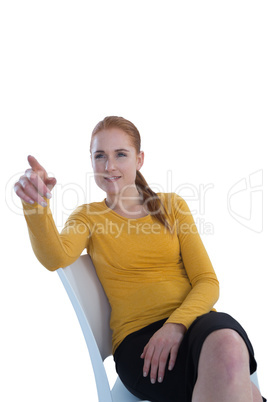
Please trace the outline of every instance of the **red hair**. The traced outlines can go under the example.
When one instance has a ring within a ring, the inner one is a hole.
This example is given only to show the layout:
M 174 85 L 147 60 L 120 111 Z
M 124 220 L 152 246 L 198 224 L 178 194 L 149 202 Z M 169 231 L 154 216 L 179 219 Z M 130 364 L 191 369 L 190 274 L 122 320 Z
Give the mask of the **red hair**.
M 142 174 L 137 169 L 135 182 L 138 192 L 142 195 L 144 204 L 145 204 L 147 209 L 150 214 L 155 216 L 156 219 L 162 224 L 170 230 L 170 226 L 167 217 L 166 211 L 164 206 L 162 202 L 158 196 L 149 186 Z M 141 139 L 139 131 L 133 123 L 127 120 L 122 117 L 114 116 L 107 116 L 101 121 L 97 124 L 92 133 L 91 139 L 90 148 L 91 149 L 93 139 L 96 134 L 101 131 L 113 128 L 118 128 L 124 131 L 130 137 L 132 144 L 136 150 L 137 154 L 139 154 L 141 150 Z

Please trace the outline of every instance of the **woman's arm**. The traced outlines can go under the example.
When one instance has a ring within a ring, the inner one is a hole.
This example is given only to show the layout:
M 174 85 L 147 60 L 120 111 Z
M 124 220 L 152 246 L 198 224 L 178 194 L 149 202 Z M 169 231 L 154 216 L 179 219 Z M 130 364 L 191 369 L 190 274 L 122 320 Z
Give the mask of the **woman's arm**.
M 23 202 L 24 215 L 27 223 L 31 244 L 34 252 L 37 258 L 48 270 L 53 271 L 59 268 L 72 264 L 81 254 L 84 249 L 88 247 L 89 232 L 89 228 L 78 209 L 71 215 L 65 224 L 63 230 L 59 233 L 54 221 L 49 205 L 49 200 L 47 200 L 47 207 L 43 207 L 37 204 L 30 205 Z
M 46 171 L 33 156 L 29 156 L 28 159 L 31 168 L 27 169 L 25 173 L 15 185 L 14 189 L 17 195 L 21 198 L 25 217 L 28 227 L 31 243 L 36 256 L 41 263 L 48 269 L 52 271 L 70 264 L 78 258 L 85 247 L 87 247 L 89 235 L 89 228 L 82 214 L 77 210 L 67 221 L 63 230 L 60 235 L 57 229 L 49 206 L 49 198 L 51 198 L 51 191 L 56 183 L 56 178 L 49 178 Z
M 181 306 L 174 311 L 164 324 L 151 338 L 145 347 L 141 356 L 144 360 L 143 371 L 143 375 L 147 376 L 150 370 L 150 378 L 152 383 L 163 381 L 164 374 L 166 365 L 169 357 L 169 364 L 168 369 L 171 370 L 174 366 L 179 348 L 185 332 L 197 317 L 210 311 L 218 299 L 219 295 L 219 284 L 210 260 L 199 235 L 191 213 L 185 201 L 180 197 L 173 193 L 174 218 L 175 217 L 174 227 L 177 227 L 178 236 L 180 244 L 181 254 L 185 269 L 192 287 L 192 289 L 187 296 Z
M 197 317 L 210 311 L 218 299 L 219 295 L 219 283 L 216 275 L 197 229 L 192 215 L 185 201 L 174 193 L 175 215 L 177 222 L 178 237 L 180 243 L 181 255 L 186 272 L 192 287 L 192 289 L 180 307 L 174 311 L 166 322 L 173 323 L 179 323 L 188 328 Z

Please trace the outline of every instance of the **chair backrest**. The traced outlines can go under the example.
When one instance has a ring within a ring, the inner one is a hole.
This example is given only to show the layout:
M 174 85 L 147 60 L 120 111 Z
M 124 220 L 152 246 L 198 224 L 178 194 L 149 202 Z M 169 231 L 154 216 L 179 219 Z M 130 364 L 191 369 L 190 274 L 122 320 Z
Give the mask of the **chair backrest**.
M 76 313 L 78 319 L 87 345 L 94 372 L 99 402 L 137 402 L 141 401 L 129 392 L 124 386 L 118 377 L 112 390 L 111 390 L 103 362 L 105 358 L 112 354 L 112 332 L 109 325 L 111 308 L 97 275 L 93 264 L 89 255 L 82 255 L 74 263 L 69 266 L 57 270 L 59 276 L 63 284 Z
M 63 283 L 77 313 L 77 306 L 74 305 L 74 297 L 77 298 L 83 312 L 84 313 L 92 331 L 100 352 L 102 359 L 103 360 L 112 353 L 112 332 L 110 328 L 110 315 L 111 309 L 108 300 L 96 273 L 95 268 L 91 260 L 90 256 L 87 254 L 81 256 L 71 265 L 63 269 L 59 269 L 58 273 Z

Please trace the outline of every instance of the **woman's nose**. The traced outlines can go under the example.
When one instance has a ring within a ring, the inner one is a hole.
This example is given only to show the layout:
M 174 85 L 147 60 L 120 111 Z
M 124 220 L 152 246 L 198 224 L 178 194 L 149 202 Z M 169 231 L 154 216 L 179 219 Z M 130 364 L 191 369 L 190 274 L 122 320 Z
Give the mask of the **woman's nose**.
M 116 162 L 112 159 L 111 158 L 107 158 L 105 166 L 105 170 L 109 172 L 110 171 L 116 170 L 115 163 Z

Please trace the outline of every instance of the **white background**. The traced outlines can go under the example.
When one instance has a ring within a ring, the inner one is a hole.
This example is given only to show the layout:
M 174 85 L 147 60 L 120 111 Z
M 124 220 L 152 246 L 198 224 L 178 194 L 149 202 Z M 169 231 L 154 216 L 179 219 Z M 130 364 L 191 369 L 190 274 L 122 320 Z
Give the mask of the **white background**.
M 267 294 L 267 150 L 264 139 L 267 134 L 268 55 L 268 1 L 160 1 L 156 0 L 114 1 L 9 1 L 1 1 L 0 11 L 1 57 L 1 201 L 1 329 L 0 358 L 1 376 L 0 399 L 6 402 L 21 400 L 34 401 L 97 401 L 91 367 L 83 337 L 68 299 L 56 273 L 51 273 L 41 266 L 32 252 L 19 200 L 13 195 L 12 185 L 27 167 L 27 154 L 33 154 L 59 180 L 51 203 L 59 230 L 70 212 L 79 204 L 103 199 L 105 195 L 96 189 L 92 179 L 89 152 L 90 133 L 97 122 L 107 115 L 120 115 L 132 121 L 140 130 L 146 158 L 142 172 L 150 184 L 158 191 L 176 191 L 188 201 L 221 284 L 221 297 L 216 309 L 232 314 L 244 326 L 254 346 L 258 363 L 258 375 L 263 394 L 268 396 Z

